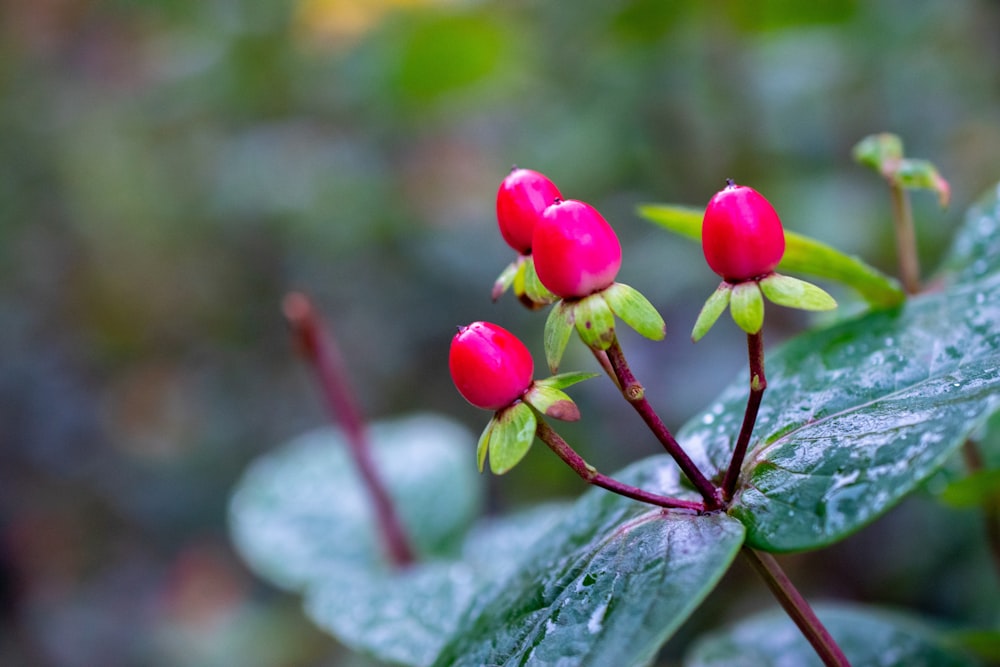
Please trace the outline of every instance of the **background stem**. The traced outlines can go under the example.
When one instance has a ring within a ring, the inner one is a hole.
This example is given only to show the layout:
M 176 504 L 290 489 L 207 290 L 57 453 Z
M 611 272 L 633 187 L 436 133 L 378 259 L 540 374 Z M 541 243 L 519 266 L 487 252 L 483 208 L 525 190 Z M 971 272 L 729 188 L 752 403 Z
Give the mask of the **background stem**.
M 984 518 L 986 537 L 997 571 L 1000 572 L 1000 494 L 995 493 L 984 500 L 982 507 Z M 970 475 L 982 471 L 985 467 L 981 451 L 973 440 L 966 440 L 962 448 L 963 456 Z
M 909 199 L 904 189 L 890 179 L 889 185 L 892 203 L 892 208 L 896 239 L 900 276 L 905 291 L 909 294 L 916 294 L 921 290 L 919 262 L 917 252 L 916 237 L 911 208 Z
M 591 466 L 545 422 L 539 418 L 535 434 L 582 478 L 587 482 L 623 496 L 665 508 L 676 508 L 697 511 L 704 511 L 706 507 L 703 503 L 678 499 L 654 494 L 621 482 L 598 472 Z
M 643 388 L 631 371 L 618 340 L 616 337 L 607 351 L 608 358 L 618 380 L 621 391 L 626 400 L 637 412 L 666 450 L 674 459 L 682 471 L 705 500 L 706 508 L 710 510 L 722 507 L 722 501 L 718 490 L 704 475 L 683 449 L 646 399 Z
M 812 608 L 795 587 L 772 555 L 744 546 L 742 552 L 755 570 L 766 583 L 778 601 L 815 650 L 825 665 L 829 667 L 850 667 L 850 664 L 840 648 L 815 614 Z
M 764 369 L 764 361 L 762 333 L 747 334 L 750 377 L 750 391 L 743 421 L 734 451 L 722 485 L 723 497 L 726 503 L 732 498 L 752 434 L 763 395 L 767 385 Z
M 290 325 L 300 352 L 312 367 L 318 377 L 327 407 L 334 419 L 338 420 L 344 433 L 353 459 L 374 504 L 377 524 L 391 562 L 399 568 L 414 562 L 414 554 L 387 490 L 379 476 L 371 454 L 371 445 L 364 422 L 351 390 L 341 356 L 334 340 L 325 329 L 310 300 L 302 293 L 289 293 L 284 300 L 283 311 Z

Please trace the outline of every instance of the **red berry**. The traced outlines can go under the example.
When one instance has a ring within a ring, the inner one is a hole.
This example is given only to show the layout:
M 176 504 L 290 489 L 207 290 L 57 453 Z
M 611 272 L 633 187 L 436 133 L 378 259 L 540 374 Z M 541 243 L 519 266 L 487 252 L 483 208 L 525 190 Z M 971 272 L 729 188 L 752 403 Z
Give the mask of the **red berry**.
M 712 197 L 707 206 L 702 224 L 702 244 L 705 257 L 710 267 L 726 281 L 732 283 L 743 282 L 771 273 L 780 261 L 785 251 L 785 240 L 782 225 L 777 213 L 769 202 L 755 190 L 749 187 L 736 185 L 729 180 L 729 185 Z
M 533 382 L 533 360 L 527 347 L 514 335 L 498 325 L 479 321 L 460 328 L 452 340 L 449 357 L 449 366 L 454 384 L 462 396 L 473 405 L 487 410 L 498 410 L 511 404 L 526 391 Z
M 535 229 L 533 244 L 535 268 L 539 279 L 545 287 L 558 296 L 565 298 L 583 297 L 612 285 L 621 266 L 621 246 L 613 229 L 597 210 L 583 202 L 572 200 L 556 201 L 545 210 Z
M 562 195 L 556 187 L 544 174 L 527 169 L 515 168 L 503 181 L 498 190 L 496 208 L 499 227 L 504 240 L 514 249 L 523 255 L 531 254 L 532 250 L 532 238 L 535 225 L 544 210 Z

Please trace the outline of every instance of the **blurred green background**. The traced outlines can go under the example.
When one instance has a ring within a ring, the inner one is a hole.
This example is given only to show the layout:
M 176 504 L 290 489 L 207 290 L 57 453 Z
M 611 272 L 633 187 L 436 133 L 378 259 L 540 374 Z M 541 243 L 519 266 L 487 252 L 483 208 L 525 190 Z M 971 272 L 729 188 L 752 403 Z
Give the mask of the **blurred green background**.
M 877 177 L 851 162 L 850 147 L 865 134 L 887 130 L 903 136 L 909 155 L 933 159 L 953 186 L 953 206 L 942 213 L 931 194 L 913 197 L 924 265 L 932 268 L 968 203 L 1000 178 L 1000 4 L 988 0 L 794 1 L 534 0 L 0 0 L 0 614 L 0 663 L 59 667 L 135 665 L 358 665 L 304 619 L 295 599 L 254 580 L 227 545 L 227 495 L 249 460 L 327 419 L 310 375 L 292 353 L 279 304 L 289 288 L 313 294 L 344 349 L 365 413 L 374 418 L 415 410 L 439 410 L 479 430 L 486 415 L 467 406 L 452 388 L 446 369 L 447 345 L 456 325 L 489 318 L 519 333 L 541 360 L 541 315 L 524 312 L 509 296 L 491 305 L 491 282 L 512 256 L 495 230 L 495 190 L 512 163 L 546 172 L 568 196 L 595 204 L 620 232 L 626 258 L 620 279 L 645 292 L 668 320 L 666 345 L 625 336 L 626 351 L 668 424 L 676 427 L 742 371 L 745 351 L 738 331 L 723 325 L 693 348 L 687 338 L 699 306 L 716 283 L 696 248 L 635 217 L 634 205 L 648 200 L 703 205 L 728 177 L 755 187 L 773 202 L 787 225 L 894 270 L 888 197 Z M 945 510 L 926 498 L 911 502 L 833 550 L 783 560 L 806 594 L 914 607 L 950 624 L 995 625 L 997 582 L 988 565 L 977 513 Z M 594 464 L 608 471 L 658 449 L 606 383 L 590 382 L 575 390 L 586 419 L 565 433 Z M 495 511 L 545 497 L 578 495 L 581 482 L 540 448 L 514 473 L 490 483 Z M 697 631 L 772 602 L 740 564 L 664 652 L 668 665 Z M 769 317 L 769 344 L 802 327 L 804 320 L 775 310 Z M 564 365 L 589 369 L 593 361 L 576 349 Z

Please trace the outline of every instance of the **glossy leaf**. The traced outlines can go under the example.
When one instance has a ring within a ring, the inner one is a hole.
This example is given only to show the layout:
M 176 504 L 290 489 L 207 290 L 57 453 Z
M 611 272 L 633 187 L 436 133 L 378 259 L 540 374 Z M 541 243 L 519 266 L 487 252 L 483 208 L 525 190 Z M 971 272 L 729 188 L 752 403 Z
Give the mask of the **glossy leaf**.
M 660 511 L 595 488 L 583 496 L 562 521 L 537 543 L 520 568 L 507 579 L 476 597 L 451 643 L 446 646 L 434 665 L 463 666 L 538 664 L 646 665 L 666 640 L 709 593 L 730 564 L 742 543 L 743 527 L 724 514 L 700 515 Z M 674 496 L 679 493 L 675 469 L 666 457 L 657 457 L 632 467 L 615 477 L 652 491 Z
M 601 293 L 614 314 L 642 336 L 652 340 L 662 340 L 665 336 L 666 327 L 663 319 L 653 305 L 637 290 L 625 284 L 615 283 Z
M 353 649 L 393 663 L 420 666 L 431 664 L 453 632 L 478 590 L 503 579 L 522 564 L 533 543 L 558 525 L 567 509 L 566 505 L 549 504 L 505 517 L 482 519 L 474 524 L 463 544 L 460 560 L 425 562 L 398 572 L 346 567 L 333 570 L 309 589 L 306 605 L 307 613 L 316 623 Z
M 230 523 L 233 541 L 246 562 L 262 577 L 283 588 L 300 590 L 340 568 L 384 566 L 383 552 L 367 490 L 361 483 L 340 431 L 322 428 L 302 436 L 256 462 L 241 478 L 230 504 Z M 429 556 L 448 553 L 456 548 L 481 505 L 481 482 L 471 463 L 473 435 L 460 425 L 436 415 L 418 415 L 374 424 L 370 427 L 375 462 L 400 512 L 401 519 L 420 555 Z
M 950 643 L 945 636 L 929 624 L 901 614 L 857 606 L 825 604 L 815 606 L 815 611 L 852 665 L 871 667 L 895 667 L 901 665 L 912 667 L 971 667 L 980 663 Z M 781 667 L 785 665 L 800 667 L 820 667 L 823 663 L 788 616 L 779 609 L 756 615 L 703 638 L 692 647 L 684 661 L 684 667 Z
M 872 306 L 881 308 L 899 305 L 905 298 L 905 294 L 897 281 L 865 263 L 857 257 L 847 255 L 821 242 L 785 229 L 785 253 L 776 270 L 787 273 L 799 273 L 835 281 L 854 289 Z M 703 210 L 688 207 L 652 204 L 639 206 L 639 214 L 657 224 L 691 240 L 700 242 Z

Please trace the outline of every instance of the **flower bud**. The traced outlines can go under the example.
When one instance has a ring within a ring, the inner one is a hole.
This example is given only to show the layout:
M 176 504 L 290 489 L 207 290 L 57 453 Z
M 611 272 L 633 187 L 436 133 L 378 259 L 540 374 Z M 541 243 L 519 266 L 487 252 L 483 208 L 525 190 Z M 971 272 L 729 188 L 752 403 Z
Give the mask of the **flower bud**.
M 606 288 L 613 284 L 621 265 L 621 246 L 613 229 L 597 210 L 586 203 L 574 200 L 560 200 L 547 208 L 536 225 L 533 240 L 533 252 L 536 272 L 543 285 L 555 295 L 565 298 L 580 298 Z
M 515 336 L 505 329 L 494 324 L 480 321 L 461 328 L 451 341 L 449 365 L 453 381 L 460 394 L 472 405 L 489 410 L 498 410 L 512 404 L 531 386 L 533 378 L 533 360 L 527 347 Z
M 777 213 L 768 201 L 752 188 L 735 184 L 729 181 L 729 185 L 712 197 L 706 208 L 702 226 L 702 244 L 705 257 L 710 267 L 727 282 L 738 283 L 770 274 L 781 260 L 785 249 L 784 231 Z
M 532 241 L 535 224 L 545 209 L 561 196 L 556 186 L 543 174 L 529 169 L 514 168 L 503 181 L 498 189 L 496 206 L 499 229 L 505 241 L 515 250 L 524 255 L 532 253 Z

